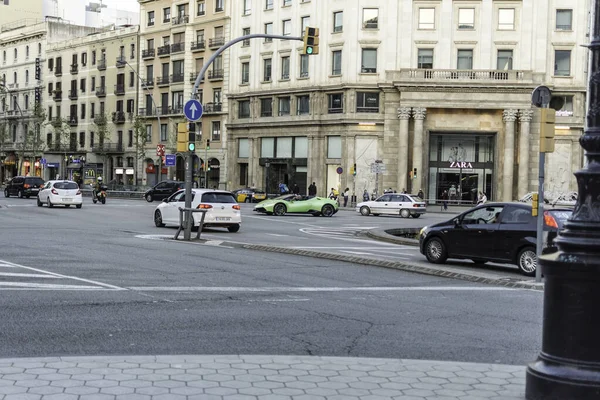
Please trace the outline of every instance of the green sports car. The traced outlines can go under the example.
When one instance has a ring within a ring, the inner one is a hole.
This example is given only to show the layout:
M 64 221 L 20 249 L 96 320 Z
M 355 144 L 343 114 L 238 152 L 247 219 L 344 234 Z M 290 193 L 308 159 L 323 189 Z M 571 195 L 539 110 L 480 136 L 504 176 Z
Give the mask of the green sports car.
M 254 207 L 254 211 L 271 215 L 283 216 L 287 213 L 308 213 L 317 216 L 331 217 L 340 209 L 337 201 L 330 199 L 318 197 L 310 198 L 306 196 L 301 196 L 292 194 L 288 194 L 275 198 L 265 200 L 259 203 Z

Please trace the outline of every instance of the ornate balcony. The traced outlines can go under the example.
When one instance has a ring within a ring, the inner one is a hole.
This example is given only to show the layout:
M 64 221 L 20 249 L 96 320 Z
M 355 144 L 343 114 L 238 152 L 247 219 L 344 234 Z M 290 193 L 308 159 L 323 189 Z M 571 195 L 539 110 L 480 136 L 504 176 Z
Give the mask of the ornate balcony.
M 206 103 L 203 108 L 203 113 L 206 114 L 211 114 L 218 113 L 222 112 L 222 103 L 214 103 L 210 102 L 212 103 Z
M 55 90 L 54 93 L 53 98 L 55 102 L 63 101 L 62 100 L 62 90 Z
M 55 67 L 55 71 L 54 73 L 56 77 L 58 77 L 62 76 L 62 67 L 58 66 Z
M 102 87 L 97 87 L 95 92 L 96 96 L 100 98 L 102 97 L 106 97 L 106 87 L 104 86 L 100 86 Z
M 125 84 L 117 84 L 115 85 L 114 94 L 117 95 L 124 95 L 125 93 Z
M 76 127 L 78 124 L 78 119 L 77 115 L 70 115 L 68 119 L 69 126 L 74 127 Z
M 156 78 L 156 82 L 157 86 L 164 86 L 169 85 L 170 81 L 170 77 L 168 76 L 161 76 L 163 77 L 158 77 Z
M 206 44 L 204 40 L 199 40 L 195 42 L 192 42 L 191 46 L 191 50 L 194 51 L 204 51 L 205 49 Z
M 123 68 L 126 66 L 127 62 L 125 56 L 121 55 L 116 58 L 116 67 L 119 68 Z
M 467 83 L 470 85 L 484 85 L 521 84 L 532 84 L 536 80 L 532 71 L 512 70 L 463 70 L 429 69 L 403 69 L 398 71 L 388 72 L 388 78 L 395 82 L 404 84 L 409 83 L 429 83 L 438 85 L 459 86 Z
M 153 78 L 150 78 L 142 80 L 142 86 L 145 88 L 153 88 L 154 86 L 154 80 Z
M 142 50 L 142 59 L 150 59 L 155 57 L 155 49 L 153 48 L 149 49 Z
M 70 69 L 70 71 L 71 75 L 75 75 L 78 74 L 78 64 L 71 64 Z
M 222 69 L 213 69 L 208 71 L 208 79 L 211 80 L 222 80 L 224 77 L 224 70 Z
M 106 65 L 106 59 L 99 59 L 97 65 L 97 69 L 100 71 L 102 71 L 106 70 L 107 66 Z
M 225 44 L 225 38 L 223 37 L 217 37 L 209 39 L 209 47 L 211 48 L 215 48 L 220 47 Z
M 117 111 L 112 113 L 112 122 L 115 124 L 124 124 L 126 119 L 125 112 L 121 111 Z
M 122 144 L 118 143 L 114 144 L 115 143 L 100 143 L 93 146 L 92 147 L 92 152 L 97 153 L 102 153 L 106 154 L 115 153 L 124 153 L 124 147 Z
M 167 56 L 170 54 L 170 50 L 171 48 L 169 44 L 162 46 L 158 47 L 157 52 L 159 57 L 162 57 Z
M 178 25 L 185 24 L 189 23 L 189 16 L 187 15 L 182 15 L 172 19 L 172 25 Z
M 181 74 L 175 74 L 171 75 L 171 83 L 180 83 L 184 81 L 184 77 L 183 73 L 179 73 Z
M 171 53 L 176 53 L 185 51 L 185 43 L 183 42 L 178 42 L 180 43 L 175 43 L 171 45 Z
M 70 89 L 72 90 L 69 90 L 68 98 L 71 100 L 76 100 L 78 99 L 78 95 L 77 90 Z

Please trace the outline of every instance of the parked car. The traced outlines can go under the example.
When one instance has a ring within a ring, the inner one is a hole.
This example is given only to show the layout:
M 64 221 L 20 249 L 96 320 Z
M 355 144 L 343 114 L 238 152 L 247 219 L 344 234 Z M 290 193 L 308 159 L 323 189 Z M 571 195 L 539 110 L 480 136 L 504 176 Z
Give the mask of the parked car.
M 185 188 L 185 182 L 179 181 L 169 180 L 165 180 L 158 183 L 153 187 L 149 189 L 145 192 L 144 197 L 148 202 L 152 202 L 155 200 L 162 200 L 169 197 L 177 191 Z
M 21 198 L 25 197 L 28 198 L 37 195 L 40 190 L 44 185 L 44 180 L 39 177 L 31 177 L 17 176 L 10 180 L 5 187 L 4 194 L 7 198 L 15 195 Z
M 37 196 L 37 203 L 38 207 L 42 207 L 43 204 L 47 204 L 48 207 L 51 208 L 56 205 L 63 205 L 67 208 L 74 204 L 78 208 L 82 208 L 83 200 L 82 194 L 78 184 L 73 181 L 69 181 L 65 180 L 61 181 L 52 180 L 47 182 Z
M 253 211 L 264 213 L 271 215 L 283 216 L 287 213 L 308 213 L 317 216 L 321 216 L 330 217 L 339 211 L 339 205 L 336 200 L 318 197 L 310 197 L 291 194 L 287 194 L 276 198 L 264 200 L 255 206 Z
M 239 205 L 231 192 L 208 189 L 200 189 L 192 188 L 192 208 L 208 210 L 205 212 L 204 227 L 221 227 L 226 228 L 231 232 L 238 232 L 241 224 L 241 214 Z M 179 226 L 179 208 L 185 207 L 185 190 L 180 190 L 165 199 L 156 208 L 154 214 L 155 227 L 161 227 L 168 225 Z M 199 227 L 201 219 L 200 213 L 193 213 L 194 227 Z
M 431 263 L 444 263 L 448 258 L 469 259 L 478 264 L 483 264 L 489 261 L 503 263 L 516 264 L 523 275 L 534 276 L 537 266 L 536 241 L 537 218 L 532 216 L 532 205 L 516 203 L 488 203 L 471 209 L 447 221 L 423 228 L 419 234 L 420 250 Z M 558 209 L 546 209 L 543 214 L 544 222 L 544 254 L 557 251 L 553 240 L 573 211 L 569 209 L 562 208 Z
M 253 188 L 245 188 L 241 189 L 237 189 L 232 192 L 236 198 L 239 203 L 246 203 L 259 202 L 265 200 L 267 197 L 265 191 L 259 189 Z
M 414 218 L 418 218 L 426 212 L 426 203 L 420 198 L 414 195 L 395 193 L 387 193 L 372 201 L 357 203 L 355 210 L 364 216 L 373 215 L 377 216 L 382 214 L 395 215 L 399 215 L 404 218 L 411 216 Z

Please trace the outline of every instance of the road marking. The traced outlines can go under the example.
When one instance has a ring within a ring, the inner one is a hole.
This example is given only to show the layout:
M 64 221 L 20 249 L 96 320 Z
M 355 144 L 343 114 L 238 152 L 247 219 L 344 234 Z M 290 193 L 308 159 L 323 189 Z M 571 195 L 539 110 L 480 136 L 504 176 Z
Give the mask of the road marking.
M 266 235 L 274 236 L 279 237 L 288 237 L 291 235 L 280 234 L 266 233 Z
M 13 282 L 0 282 L 0 289 L 5 288 L 9 290 L 39 289 L 52 290 L 83 290 L 87 291 L 94 290 L 105 290 L 107 289 L 96 286 L 70 285 L 47 284 L 37 283 Z
M 269 221 L 271 222 L 282 223 L 297 225 L 302 225 L 315 228 L 320 228 L 320 227 L 313 224 L 299 222 L 285 221 L 282 220 L 281 217 L 270 217 L 250 216 L 246 216 L 243 218 L 251 218 Z M 315 217 L 310 217 L 313 218 Z
M 0 264 L 0 268 L 14 268 L 14 266 L 6 264 Z
M 341 250 L 341 252 L 346 253 L 358 255 L 374 255 L 373 253 L 365 252 L 350 251 L 346 250 Z
M 136 286 L 124 288 L 134 291 L 147 292 L 245 292 L 254 293 L 258 292 L 262 293 L 269 292 L 273 293 L 290 292 L 379 292 L 426 291 L 451 291 L 458 292 L 463 291 L 467 292 L 504 291 L 508 291 L 531 290 L 529 289 L 524 289 L 501 287 L 473 287 L 449 286 L 431 287 L 427 286 L 413 287 L 167 287 Z
M 59 277 L 45 274 L 35 274 L 15 273 L 4 273 L 0 272 L 0 276 L 12 277 L 33 278 L 57 279 L 64 279 Z
M 347 246 L 321 246 L 323 247 L 315 246 L 296 246 L 294 247 L 289 247 L 292 249 L 339 249 L 366 250 L 370 250 L 383 251 L 386 249 L 392 250 L 395 249 L 407 250 L 408 249 L 400 246 L 396 247 L 361 247 L 355 246 L 351 247 Z M 388 243 L 387 246 L 391 246 Z

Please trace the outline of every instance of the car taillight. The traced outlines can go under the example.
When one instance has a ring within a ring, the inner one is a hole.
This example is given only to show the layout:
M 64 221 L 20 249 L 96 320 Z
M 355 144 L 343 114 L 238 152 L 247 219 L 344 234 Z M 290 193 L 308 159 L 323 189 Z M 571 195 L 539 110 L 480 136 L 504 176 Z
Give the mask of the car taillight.
M 76 194 L 77 195 L 81 195 L 82 194 L 80 190 L 78 190 Z
M 26 188 L 26 189 L 30 187 L 30 185 L 28 184 L 24 184 L 24 188 Z
M 414 205 L 413 203 L 413 208 L 417 208 L 421 206 L 420 205 L 415 203 Z
M 548 227 L 557 228 L 558 230 L 558 225 L 556 220 L 548 211 L 544 212 L 544 221 L 545 225 L 550 226 Z
M 40 184 L 40 188 L 43 188 L 44 187 L 43 183 L 41 186 Z
M 233 205 L 232 208 L 236 210 L 240 210 L 240 206 L 236 204 L 237 205 Z
M 199 204 L 197 207 L 197 209 L 209 209 L 213 208 L 212 205 L 208 204 Z
M 58 195 L 58 192 L 54 189 L 52 189 L 51 192 L 52 194 L 57 195 Z

